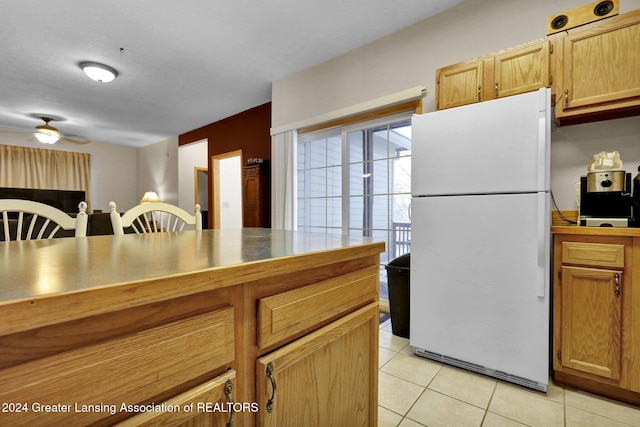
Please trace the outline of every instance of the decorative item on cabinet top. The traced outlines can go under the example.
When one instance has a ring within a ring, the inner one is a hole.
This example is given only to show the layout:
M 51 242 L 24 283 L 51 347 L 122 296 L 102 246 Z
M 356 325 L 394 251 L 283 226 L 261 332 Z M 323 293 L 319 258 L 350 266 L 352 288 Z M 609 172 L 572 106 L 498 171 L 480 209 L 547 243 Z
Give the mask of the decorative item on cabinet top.
M 267 163 L 268 161 L 264 159 L 260 158 L 248 158 L 247 160 L 247 164 L 248 166 L 252 165 L 259 164 Z
M 547 35 L 553 34 L 583 25 L 613 16 L 618 15 L 619 11 L 619 0 L 608 0 L 606 1 L 598 1 L 554 15 L 548 18 Z

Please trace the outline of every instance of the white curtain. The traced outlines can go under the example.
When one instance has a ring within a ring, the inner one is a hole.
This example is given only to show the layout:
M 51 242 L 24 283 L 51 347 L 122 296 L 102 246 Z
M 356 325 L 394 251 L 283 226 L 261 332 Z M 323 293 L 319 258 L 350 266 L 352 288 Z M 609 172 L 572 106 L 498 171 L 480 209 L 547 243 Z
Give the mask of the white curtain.
M 271 190 L 272 228 L 284 230 L 297 230 L 297 225 L 296 199 L 297 193 L 296 170 L 296 160 L 297 130 L 291 130 L 272 136 L 271 157 Z
M 87 202 L 89 204 L 90 176 L 90 153 L 79 153 L 37 148 L 5 145 L 0 144 L 0 187 L 85 191 Z

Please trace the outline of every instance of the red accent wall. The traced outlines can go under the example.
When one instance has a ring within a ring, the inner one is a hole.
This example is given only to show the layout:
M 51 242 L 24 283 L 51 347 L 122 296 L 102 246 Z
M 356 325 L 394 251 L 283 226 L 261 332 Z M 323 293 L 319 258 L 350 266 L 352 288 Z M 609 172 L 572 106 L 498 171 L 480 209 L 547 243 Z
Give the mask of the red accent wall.
M 271 103 L 269 102 L 186 133 L 179 136 L 179 146 L 202 140 L 208 138 L 208 169 L 212 171 L 211 156 L 238 150 L 242 150 L 242 161 L 245 165 L 247 158 L 260 158 L 271 161 L 271 138 L 270 134 L 271 122 Z M 208 224 L 213 224 L 212 211 L 211 206 L 208 206 Z M 209 201 L 212 202 L 212 189 L 209 183 Z
M 247 158 L 256 157 L 270 160 L 271 154 L 271 139 L 270 135 L 271 119 L 271 103 L 267 103 L 237 114 L 186 133 L 179 136 L 179 146 L 204 139 L 208 139 L 208 155 L 210 163 L 211 156 L 242 149 L 245 163 Z

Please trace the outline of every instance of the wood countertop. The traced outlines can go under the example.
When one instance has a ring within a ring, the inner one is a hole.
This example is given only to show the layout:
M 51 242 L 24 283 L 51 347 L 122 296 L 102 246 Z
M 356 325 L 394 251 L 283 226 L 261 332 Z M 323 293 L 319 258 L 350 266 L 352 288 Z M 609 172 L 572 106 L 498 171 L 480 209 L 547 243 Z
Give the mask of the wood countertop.
M 561 224 L 553 224 L 550 231 L 554 234 L 590 235 L 597 236 L 617 236 L 640 237 L 640 228 L 629 228 L 607 227 L 592 227 Z
M 366 238 L 253 228 L 194 232 L 131 234 L 120 236 L 92 236 L 80 238 L 64 238 L 40 241 L 5 242 L 0 244 L 0 315 L 3 319 L 0 329 L 2 335 L 58 322 L 135 306 L 278 275 L 297 270 L 325 265 L 364 256 L 378 256 L 384 249 L 384 242 L 375 242 Z M 176 277 L 180 277 L 180 286 L 175 286 Z

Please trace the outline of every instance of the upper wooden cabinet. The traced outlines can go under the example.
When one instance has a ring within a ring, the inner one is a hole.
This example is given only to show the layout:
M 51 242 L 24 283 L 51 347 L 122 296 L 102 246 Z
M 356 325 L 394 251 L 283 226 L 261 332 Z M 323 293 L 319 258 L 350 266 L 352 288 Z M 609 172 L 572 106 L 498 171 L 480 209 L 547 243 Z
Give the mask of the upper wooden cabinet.
M 536 90 L 542 87 L 551 87 L 558 125 L 567 125 L 629 116 L 640 114 L 640 10 L 636 10 L 555 34 L 532 42 L 436 70 L 436 110 L 440 110 Z
M 482 101 L 482 93 L 484 62 L 482 59 L 478 59 L 446 67 L 436 70 L 436 80 L 437 84 L 436 93 L 436 109 L 444 109 L 473 103 Z
M 640 113 L 640 24 L 640 9 L 570 31 L 563 39 L 558 54 L 558 65 L 562 71 L 558 76 L 556 92 L 556 116 L 560 124 L 570 124 L 609 118 L 621 117 Z
M 539 40 L 482 57 L 436 70 L 436 109 L 440 110 L 536 90 L 550 85 L 550 59 L 551 45 L 549 40 Z
M 509 49 L 501 53 L 496 54 L 494 62 L 495 90 L 495 98 L 510 96 L 526 92 L 534 91 L 542 87 L 546 87 L 550 85 L 550 42 L 548 41 L 537 42 L 530 45 Z

